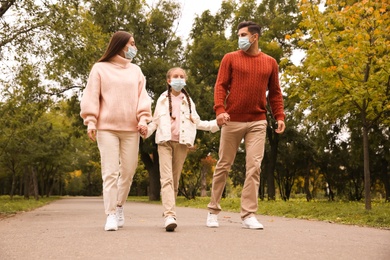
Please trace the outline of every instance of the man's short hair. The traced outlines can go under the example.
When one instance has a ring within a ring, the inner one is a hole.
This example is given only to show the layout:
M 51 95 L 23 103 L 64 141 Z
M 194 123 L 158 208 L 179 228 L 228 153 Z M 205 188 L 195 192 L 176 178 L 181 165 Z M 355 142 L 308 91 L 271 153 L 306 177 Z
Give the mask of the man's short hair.
M 240 23 L 237 28 L 237 31 L 243 28 L 248 27 L 248 31 L 252 34 L 256 34 L 257 33 L 260 37 L 260 33 L 261 29 L 259 25 L 254 22 L 250 21 L 244 21 Z

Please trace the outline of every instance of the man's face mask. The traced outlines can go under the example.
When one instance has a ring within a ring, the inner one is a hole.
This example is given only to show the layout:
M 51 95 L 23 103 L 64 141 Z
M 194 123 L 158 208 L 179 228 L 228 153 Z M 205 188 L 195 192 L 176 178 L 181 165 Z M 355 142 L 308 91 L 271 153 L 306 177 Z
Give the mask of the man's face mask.
M 250 36 L 249 38 L 245 36 L 246 37 L 239 37 L 238 42 L 238 46 L 241 50 L 246 51 L 249 49 L 253 42 L 251 44 L 250 41 L 250 37 L 251 39 L 254 35 Z

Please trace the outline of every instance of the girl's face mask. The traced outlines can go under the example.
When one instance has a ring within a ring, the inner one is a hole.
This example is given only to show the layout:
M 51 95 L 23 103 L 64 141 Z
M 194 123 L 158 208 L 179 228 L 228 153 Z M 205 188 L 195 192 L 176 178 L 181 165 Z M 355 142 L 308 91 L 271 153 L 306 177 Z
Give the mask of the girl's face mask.
M 185 79 L 181 78 L 172 78 L 170 84 L 170 85 L 175 91 L 180 92 L 182 89 L 186 84 Z

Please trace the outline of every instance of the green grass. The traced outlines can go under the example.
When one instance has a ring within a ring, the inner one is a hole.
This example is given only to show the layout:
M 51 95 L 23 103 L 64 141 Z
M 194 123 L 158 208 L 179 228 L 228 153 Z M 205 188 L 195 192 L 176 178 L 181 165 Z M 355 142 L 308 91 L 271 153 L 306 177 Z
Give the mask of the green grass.
M 45 205 L 55 200 L 57 200 L 61 197 L 56 196 L 47 198 L 48 197 L 43 197 L 38 200 L 36 200 L 32 197 L 28 200 L 21 196 L 14 196 L 13 199 L 10 199 L 10 196 L 0 196 L 0 218 L 5 217 L 21 212 L 29 211 Z
M 362 226 L 390 229 L 390 204 L 383 201 L 373 201 L 371 210 L 367 211 L 363 202 L 351 202 L 337 201 L 331 202 L 324 200 L 317 200 L 308 202 L 304 199 L 292 199 L 289 201 L 278 200 L 274 201 L 263 201 L 259 200 L 259 208 L 256 214 L 294 218 L 324 221 L 334 223 Z M 175 205 L 183 207 L 201 208 L 206 209 L 210 199 L 207 197 L 198 197 L 193 200 L 188 200 L 183 197 L 178 197 Z M 240 212 L 240 198 L 227 198 L 221 200 L 221 206 L 223 211 Z M 129 197 L 130 201 L 148 202 L 148 197 Z

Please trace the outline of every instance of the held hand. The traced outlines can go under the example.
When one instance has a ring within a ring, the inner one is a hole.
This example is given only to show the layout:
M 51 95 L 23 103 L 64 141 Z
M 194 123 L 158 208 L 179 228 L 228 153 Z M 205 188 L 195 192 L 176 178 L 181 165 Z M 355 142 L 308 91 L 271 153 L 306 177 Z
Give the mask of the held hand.
M 90 140 L 95 141 L 96 141 L 96 129 L 89 129 L 87 133 Z
M 230 122 L 230 117 L 228 113 L 222 113 L 218 115 L 216 119 L 217 121 L 218 126 L 220 126 L 225 125 L 229 120 Z
M 147 132 L 147 127 L 142 125 L 138 125 L 140 126 L 137 126 L 137 128 L 139 132 L 143 137 L 146 136 L 148 131 Z
M 276 133 L 281 134 L 283 133 L 285 129 L 285 125 L 284 121 L 280 120 L 278 120 L 277 123 L 278 127 L 275 131 Z

